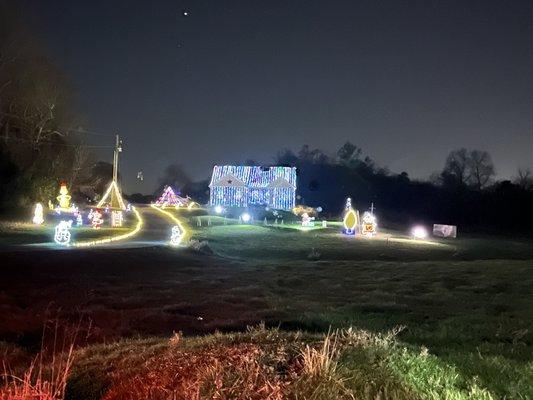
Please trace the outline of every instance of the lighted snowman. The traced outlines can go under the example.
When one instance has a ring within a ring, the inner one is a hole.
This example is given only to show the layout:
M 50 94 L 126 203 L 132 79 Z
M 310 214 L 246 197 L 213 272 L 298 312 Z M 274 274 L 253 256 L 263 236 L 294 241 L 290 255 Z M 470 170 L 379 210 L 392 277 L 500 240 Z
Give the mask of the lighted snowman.
M 71 237 L 70 229 L 72 225 L 72 220 L 68 220 L 70 221 L 60 221 L 60 222 L 55 228 L 54 240 L 58 244 L 66 246 L 70 243 Z
M 182 230 L 181 229 L 178 225 L 176 225 L 172 227 L 172 228 L 170 240 L 170 244 L 173 246 L 178 246 L 181 242 L 183 234 Z

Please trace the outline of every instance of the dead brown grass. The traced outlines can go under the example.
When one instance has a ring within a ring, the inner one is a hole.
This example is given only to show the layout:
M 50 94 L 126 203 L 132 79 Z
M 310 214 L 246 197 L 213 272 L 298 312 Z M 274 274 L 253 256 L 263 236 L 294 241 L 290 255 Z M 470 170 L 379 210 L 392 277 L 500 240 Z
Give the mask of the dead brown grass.
M 66 351 L 62 351 L 54 354 L 51 362 L 47 363 L 43 362 L 43 353 L 39 354 L 31 363 L 21 377 L 8 372 L 8 366 L 4 364 L 4 372 L 2 385 L 0 388 L 0 400 L 60 400 L 64 399 L 67 382 L 73 363 L 74 344 L 72 342 Z
M 57 319 L 54 323 L 44 326 L 41 344 L 41 350 L 23 371 L 19 373 L 20 369 L 12 370 L 12 363 L 17 361 L 17 357 L 11 357 L 4 359 L 2 364 L 3 372 L 0 382 L 0 400 L 63 400 L 65 396 L 67 383 L 74 361 L 74 350 L 80 326 L 61 326 Z M 51 345 L 47 348 L 48 339 L 47 334 L 51 333 L 52 337 L 50 341 Z
M 281 399 L 285 383 L 270 364 L 261 362 L 268 355 L 259 345 L 251 343 L 244 343 L 228 345 L 221 345 L 214 343 L 194 351 L 179 348 L 172 346 L 166 354 L 148 363 L 139 374 L 125 380 L 120 379 L 120 372 L 112 379 L 115 384 L 103 398 L 107 400 L 120 399 L 201 399 L 205 398 L 220 399 L 232 398 L 251 399 Z
M 341 362 L 342 355 L 352 350 L 363 351 L 368 348 L 385 349 L 395 345 L 396 330 L 380 335 L 357 329 L 336 330 L 324 335 L 296 332 L 285 332 L 260 325 L 243 333 L 225 334 L 217 333 L 207 336 L 188 338 L 176 333 L 168 340 L 155 339 L 133 340 L 83 348 L 74 353 L 74 340 L 65 348 L 53 348 L 45 362 L 44 351 L 36 358 L 22 375 L 6 374 L 0 393 L 0 400 L 52 400 L 96 398 L 107 400 L 168 400 L 233 399 L 268 400 L 374 399 L 376 391 L 371 392 L 365 383 L 368 378 L 347 373 Z M 389 398 L 408 398 L 401 389 L 402 396 Z
M 184 339 L 177 333 L 169 340 L 164 351 L 136 366 L 135 370 L 115 369 L 108 378 L 109 385 L 104 392 L 103 399 L 108 400 L 130 399 L 179 400 L 220 399 L 265 399 L 270 400 L 293 399 L 356 399 L 356 393 L 346 384 L 347 380 L 337 369 L 340 355 L 346 348 L 391 343 L 393 336 L 377 337 L 365 331 L 349 330 L 331 332 L 321 338 L 314 336 L 305 336 L 300 333 L 284 333 L 274 329 L 267 329 L 262 325 L 243 334 L 225 335 L 219 334 L 193 339 Z

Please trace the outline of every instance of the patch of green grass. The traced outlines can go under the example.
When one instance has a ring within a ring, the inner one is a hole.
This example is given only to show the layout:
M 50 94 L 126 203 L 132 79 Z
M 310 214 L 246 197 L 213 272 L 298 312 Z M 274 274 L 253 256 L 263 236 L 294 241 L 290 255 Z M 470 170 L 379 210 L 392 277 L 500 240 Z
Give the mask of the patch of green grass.
M 38 226 L 34 224 L 30 223 L 4 221 L 0 223 L 0 245 L 9 246 L 16 245 L 53 243 L 54 239 L 55 227 L 53 224 L 49 223 Z M 71 229 L 72 241 L 82 241 L 87 240 L 102 239 L 126 233 L 132 229 L 134 220 L 119 228 L 103 227 L 99 229 L 94 229 L 89 226 L 83 226 L 79 227 L 74 224 Z
M 414 399 L 492 400 L 504 397 L 510 399 L 528 399 L 531 394 L 531 380 L 527 373 L 503 395 L 497 387 L 505 377 L 495 376 L 493 381 L 486 381 L 478 376 L 465 375 L 461 368 L 428 352 L 428 348 L 407 346 L 389 333 L 378 334 L 356 329 L 345 329 L 325 335 L 296 332 L 285 332 L 278 329 L 265 329 L 260 327 L 243 333 L 217 334 L 198 337 L 184 338 L 178 335 L 169 340 L 161 339 L 126 340 L 109 345 L 91 346 L 79 352 L 68 387 L 68 399 L 94 399 L 104 394 L 111 399 L 127 396 L 132 399 L 146 398 L 141 394 L 164 388 L 165 392 L 179 396 L 189 389 L 207 391 L 210 398 L 220 393 L 242 394 L 252 390 L 249 398 L 265 398 L 278 392 L 288 398 L 303 399 L 371 399 L 382 398 L 403 400 Z M 264 383 L 259 394 L 253 386 L 259 382 Z M 205 370 L 203 359 L 215 368 Z M 221 379 L 215 386 L 211 380 Z M 170 381 L 165 376 L 173 377 Z

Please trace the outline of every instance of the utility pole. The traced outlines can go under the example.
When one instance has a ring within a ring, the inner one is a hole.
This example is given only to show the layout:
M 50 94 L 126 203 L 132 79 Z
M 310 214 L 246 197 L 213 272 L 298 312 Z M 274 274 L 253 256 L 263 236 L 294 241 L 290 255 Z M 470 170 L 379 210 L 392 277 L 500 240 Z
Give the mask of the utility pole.
M 119 153 L 122 152 L 122 142 L 120 139 L 118 133 L 116 136 L 116 141 L 114 153 L 113 166 L 113 181 L 118 184 L 118 169 Z
M 109 204 L 112 208 L 117 209 L 125 210 L 126 207 L 122 198 L 118 184 L 118 173 L 119 153 L 122 152 L 122 141 L 117 133 L 116 138 L 115 147 L 113 157 L 113 173 L 112 180 L 108 188 L 102 198 L 97 205 L 97 207 L 101 207 Z

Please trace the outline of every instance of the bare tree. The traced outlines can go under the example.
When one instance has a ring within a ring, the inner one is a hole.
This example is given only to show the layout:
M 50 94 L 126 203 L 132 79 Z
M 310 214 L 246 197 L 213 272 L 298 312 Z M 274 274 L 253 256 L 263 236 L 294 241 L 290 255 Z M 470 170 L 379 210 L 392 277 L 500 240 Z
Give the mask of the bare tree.
M 58 179 L 77 179 L 81 166 L 85 161 L 87 150 L 84 146 L 71 143 L 67 133 L 75 121 L 71 112 L 71 98 L 67 80 L 63 74 L 46 55 L 41 45 L 24 28 L 23 20 L 12 6 L 0 0 L 0 143 L 5 153 L 16 165 L 26 181 L 32 182 L 32 191 L 35 196 L 56 185 Z
M 495 175 L 495 169 L 490 155 L 487 151 L 475 150 L 471 150 L 467 163 L 469 172 L 469 182 L 471 186 L 478 190 L 485 188 L 492 180 Z
M 517 174 L 513 180 L 514 183 L 520 187 L 525 190 L 533 190 L 533 176 L 530 169 L 528 168 L 519 167 L 517 170 Z
M 446 160 L 445 166 L 441 174 L 440 179 L 443 184 L 459 186 L 469 186 L 478 190 L 485 188 L 492 180 L 495 174 L 495 169 L 490 155 L 488 152 L 480 150 L 468 150 L 464 147 L 450 152 Z
M 78 143 L 73 146 L 72 155 L 72 162 L 70 180 L 69 182 L 71 186 L 74 186 L 78 181 L 80 177 L 84 175 L 88 175 L 88 172 L 92 163 L 93 154 L 89 149 L 84 143 Z
M 444 183 L 450 183 L 454 184 L 458 186 L 463 186 L 467 184 L 469 178 L 468 167 L 469 153 L 466 148 L 462 148 L 455 150 L 451 151 L 447 157 L 444 168 L 442 172 L 442 179 Z

